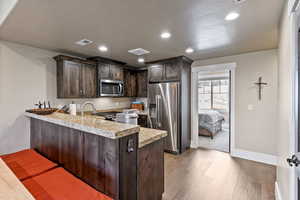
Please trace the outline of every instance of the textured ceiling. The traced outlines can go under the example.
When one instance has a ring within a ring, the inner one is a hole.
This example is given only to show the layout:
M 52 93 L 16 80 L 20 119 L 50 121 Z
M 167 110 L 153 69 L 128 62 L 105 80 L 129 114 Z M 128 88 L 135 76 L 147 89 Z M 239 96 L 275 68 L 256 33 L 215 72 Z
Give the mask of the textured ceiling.
M 19 2 L 0 28 L 0 39 L 11 41 L 33 46 L 61 52 L 72 53 L 76 55 L 94 56 L 98 55 L 115 59 L 126 62 L 132 65 L 138 66 L 137 57 L 128 53 L 128 49 L 141 48 L 148 49 L 152 53 L 145 56 L 146 61 L 150 61 L 182 55 L 186 55 L 194 60 L 215 57 L 230 55 L 259 50 L 277 48 L 278 25 L 285 0 L 248 0 L 244 3 L 236 5 L 232 0 L 84 0 L 19 0 Z M 240 13 L 240 17 L 235 21 L 225 21 L 224 17 L 231 11 L 236 11 Z M 73 44 L 77 41 L 84 38 L 92 40 L 93 44 L 83 47 Z M 161 39 L 159 34 L 163 31 L 171 31 L 172 37 L 166 40 Z M 98 51 L 97 46 L 104 44 L 109 48 L 108 52 L 102 53 Z M 190 46 L 196 50 L 193 54 L 185 54 L 185 49 Z

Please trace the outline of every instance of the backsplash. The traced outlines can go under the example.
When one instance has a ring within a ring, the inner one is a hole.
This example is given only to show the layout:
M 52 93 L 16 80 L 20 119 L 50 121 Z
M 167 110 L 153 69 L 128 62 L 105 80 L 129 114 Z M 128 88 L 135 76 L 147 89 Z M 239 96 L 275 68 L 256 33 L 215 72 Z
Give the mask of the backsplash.
M 73 101 L 76 105 L 77 103 L 77 110 L 80 110 L 80 105 L 85 102 L 87 101 L 92 102 L 95 106 L 97 110 L 107 110 L 117 108 L 129 108 L 131 104 L 132 101 L 134 101 L 134 98 L 98 98 L 94 99 L 57 99 L 51 104 L 56 107 L 60 107 L 67 104 L 71 104 Z M 85 111 L 87 111 L 91 110 L 91 109 L 88 105 L 85 109 Z

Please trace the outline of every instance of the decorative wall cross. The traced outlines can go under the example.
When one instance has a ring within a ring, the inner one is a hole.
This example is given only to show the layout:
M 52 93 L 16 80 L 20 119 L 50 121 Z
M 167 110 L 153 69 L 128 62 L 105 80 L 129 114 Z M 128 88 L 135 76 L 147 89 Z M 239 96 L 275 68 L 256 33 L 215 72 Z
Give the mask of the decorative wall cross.
M 259 77 L 258 82 L 255 83 L 256 86 L 257 84 L 259 91 L 258 90 L 259 94 L 259 100 L 263 99 L 262 98 L 262 92 L 263 86 L 266 86 L 268 84 L 263 82 L 262 81 L 262 77 Z

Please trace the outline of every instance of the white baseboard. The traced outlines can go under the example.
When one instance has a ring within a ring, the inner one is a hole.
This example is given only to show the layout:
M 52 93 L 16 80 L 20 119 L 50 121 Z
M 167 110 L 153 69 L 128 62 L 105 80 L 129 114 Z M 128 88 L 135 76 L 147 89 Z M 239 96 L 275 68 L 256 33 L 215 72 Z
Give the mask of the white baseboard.
M 198 148 L 198 143 L 194 141 L 191 141 L 190 148 L 195 148 L 193 149 Z
M 271 165 L 277 165 L 277 157 L 272 155 L 261 153 L 247 151 L 239 149 L 235 149 L 231 151 L 231 156 L 241 158 L 249 160 L 263 163 Z
M 275 200 L 282 200 L 282 196 L 279 188 L 278 182 L 275 182 Z

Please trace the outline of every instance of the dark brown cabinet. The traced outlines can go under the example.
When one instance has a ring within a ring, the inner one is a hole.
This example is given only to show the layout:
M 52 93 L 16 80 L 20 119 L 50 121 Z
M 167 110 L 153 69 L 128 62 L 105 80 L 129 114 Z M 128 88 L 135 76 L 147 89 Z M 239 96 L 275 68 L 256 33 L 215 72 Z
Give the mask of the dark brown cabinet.
M 99 79 L 114 80 L 119 80 L 123 81 L 124 79 L 124 71 L 123 67 L 125 64 L 125 63 L 118 61 L 106 58 L 100 57 L 92 57 L 87 59 L 97 62 L 98 70 L 98 75 Z
M 82 64 L 81 70 L 83 71 L 81 73 L 82 93 L 85 98 L 89 98 L 96 97 L 97 91 L 97 69 L 95 65 L 87 64 Z
M 164 64 L 165 70 L 165 80 L 172 81 L 179 81 L 180 79 L 181 73 L 180 75 L 181 69 L 182 68 L 178 67 L 178 62 L 174 61 L 169 61 L 171 62 L 168 62 Z
M 147 97 L 148 87 L 148 71 L 146 70 L 141 70 L 143 71 L 138 71 L 137 74 L 137 97 Z
M 177 58 L 173 58 L 171 59 L 170 59 L 159 61 L 152 62 L 148 63 L 149 77 L 149 82 L 155 82 L 174 81 L 180 81 L 181 75 L 181 68 L 179 64 L 178 66 L 178 62 L 179 62 Z
M 53 58 L 57 61 L 57 98 L 93 98 L 97 96 L 97 71 L 95 62 L 88 61 L 81 59 L 64 56 L 60 55 Z
M 124 72 L 124 89 L 125 87 L 124 96 L 127 97 L 139 97 L 144 98 L 142 97 L 147 97 L 147 90 L 148 78 L 148 74 L 147 70 L 126 69 L 125 69 Z
M 128 69 L 124 70 L 124 93 L 125 97 L 136 97 L 137 95 L 137 76 L 136 72 L 132 70 L 126 70 Z
M 117 65 L 111 65 L 110 67 L 110 71 L 112 80 L 124 80 L 124 71 L 122 67 L 123 66 Z
M 148 68 L 149 74 L 149 82 L 158 82 L 164 80 L 165 70 L 164 65 L 160 64 L 158 65 L 153 65 L 149 66 L 149 70 Z

